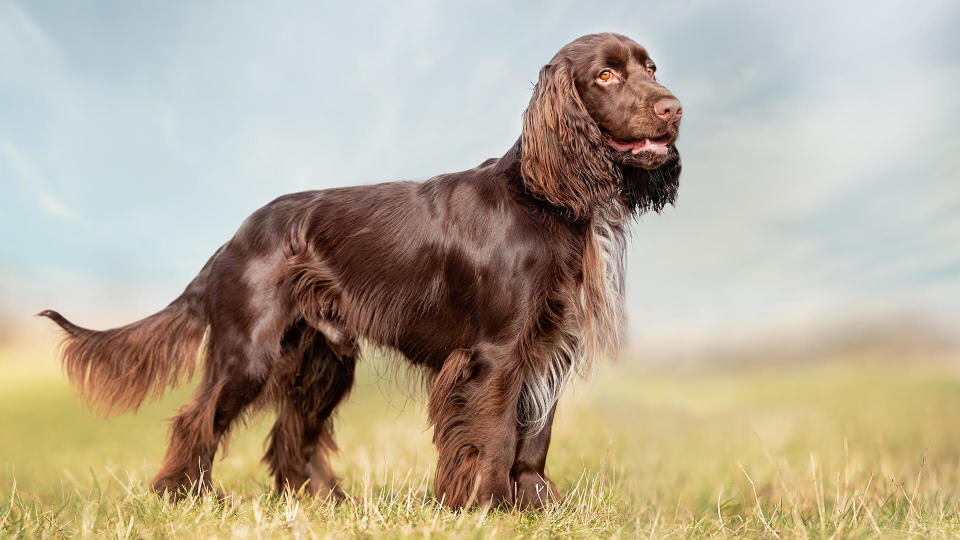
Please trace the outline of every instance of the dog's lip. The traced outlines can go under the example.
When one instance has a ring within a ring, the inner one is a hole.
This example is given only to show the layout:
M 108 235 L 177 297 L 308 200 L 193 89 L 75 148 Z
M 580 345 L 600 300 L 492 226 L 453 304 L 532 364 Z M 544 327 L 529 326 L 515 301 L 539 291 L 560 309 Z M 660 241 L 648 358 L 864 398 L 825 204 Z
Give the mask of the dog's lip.
M 622 141 L 615 139 L 607 133 L 603 132 L 603 137 L 606 143 L 617 151 L 629 151 L 631 154 L 636 155 L 642 152 L 650 152 L 660 154 L 667 153 L 669 145 L 673 142 L 674 137 L 669 133 L 654 137 L 646 137 L 639 139 L 627 141 Z

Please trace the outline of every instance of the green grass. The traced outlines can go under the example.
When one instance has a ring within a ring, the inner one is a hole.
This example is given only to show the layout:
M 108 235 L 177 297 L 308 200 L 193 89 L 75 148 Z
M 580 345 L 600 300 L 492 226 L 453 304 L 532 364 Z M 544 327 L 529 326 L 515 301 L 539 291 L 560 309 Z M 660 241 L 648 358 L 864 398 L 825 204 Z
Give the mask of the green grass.
M 137 413 L 102 421 L 84 410 L 55 368 L 51 353 L 7 349 L 0 360 L 0 536 L 205 537 L 421 537 L 604 536 L 627 537 L 923 537 L 960 535 L 960 377 L 947 363 L 905 358 L 898 362 L 850 358 L 799 366 L 722 373 L 674 374 L 644 372 L 628 360 L 601 367 L 598 377 L 567 392 L 558 415 L 547 469 L 566 494 L 566 501 L 539 513 L 476 510 L 459 514 L 440 509 L 432 497 L 432 474 L 435 456 L 420 399 L 390 377 L 378 381 L 383 366 L 365 364 L 355 391 L 338 416 L 338 439 L 342 450 L 333 462 L 355 500 L 336 506 L 322 500 L 281 498 L 271 491 L 266 469 L 259 463 L 270 419 L 266 416 L 235 432 L 228 455 L 215 464 L 214 477 L 231 496 L 225 503 L 206 498 L 175 504 L 158 499 L 146 487 L 164 452 L 167 418 L 190 393 L 181 389 Z

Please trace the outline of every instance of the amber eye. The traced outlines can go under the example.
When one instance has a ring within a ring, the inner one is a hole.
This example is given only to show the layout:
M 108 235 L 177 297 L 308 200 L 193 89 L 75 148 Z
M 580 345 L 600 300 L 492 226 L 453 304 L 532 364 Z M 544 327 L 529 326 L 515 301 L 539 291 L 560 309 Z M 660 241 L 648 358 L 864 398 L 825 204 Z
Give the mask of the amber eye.
M 656 69 L 652 67 L 648 67 L 646 71 L 649 77 L 654 77 L 655 70 Z
M 611 71 L 607 70 L 603 70 L 599 75 L 599 79 L 603 81 L 609 81 L 612 77 L 612 75 Z

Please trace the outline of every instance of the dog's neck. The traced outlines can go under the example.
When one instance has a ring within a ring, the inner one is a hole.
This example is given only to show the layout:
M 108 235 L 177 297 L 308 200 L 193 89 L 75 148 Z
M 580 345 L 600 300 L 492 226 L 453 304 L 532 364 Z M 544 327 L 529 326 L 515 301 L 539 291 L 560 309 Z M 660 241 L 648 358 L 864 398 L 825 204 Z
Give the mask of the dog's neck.
M 677 160 L 657 169 L 651 170 L 618 165 L 621 178 L 621 186 L 618 192 L 618 197 L 607 208 L 598 209 L 604 220 L 617 221 L 625 221 L 634 216 L 638 216 L 650 210 L 660 212 L 666 205 L 674 203 L 677 193 L 681 161 Z M 521 166 L 522 152 L 522 137 L 517 140 L 498 161 L 494 169 L 495 173 L 504 175 L 508 178 L 522 182 Z M 566 215 L 565 209 L 554 207 L 555 212 L 560 218 Z M 527 193 L 543 205 L 551 206 L 531 193 Z
M 500 159 L 494 170 L 495 173 L 502 174 L 510 178 L 521 179 L 522 138 L 518 138 L 516 142 L 512 145 Z

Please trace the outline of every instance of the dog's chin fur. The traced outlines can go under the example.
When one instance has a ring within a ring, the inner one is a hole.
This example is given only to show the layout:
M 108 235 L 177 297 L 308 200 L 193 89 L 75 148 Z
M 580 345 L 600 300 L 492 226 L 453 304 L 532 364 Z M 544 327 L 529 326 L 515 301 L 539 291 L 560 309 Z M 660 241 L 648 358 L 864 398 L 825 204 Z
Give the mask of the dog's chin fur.
M 636 215 L 652 210 L 659 213 L 667 206 L 675 203 L 679 186 L 679 178 L 681 170 L 681 163 L 679 155 L 675 147 L 671 146 L 672 158 L 660 166 L 655 168 L 627 165 L 619 163 L 622 176 L 622 182 L 621 197 L 630 212 Z

